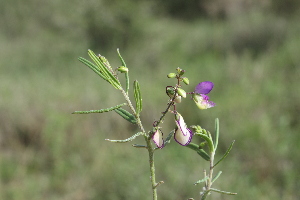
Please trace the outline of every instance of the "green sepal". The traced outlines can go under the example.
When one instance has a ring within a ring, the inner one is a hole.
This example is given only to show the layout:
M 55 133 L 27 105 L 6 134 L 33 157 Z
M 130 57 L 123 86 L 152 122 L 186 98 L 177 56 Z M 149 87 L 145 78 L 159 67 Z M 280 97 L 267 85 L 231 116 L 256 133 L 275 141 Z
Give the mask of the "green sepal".
M 120 104 L 116 106 L 104 109 L 98 110 L 81 111 L 75 111 L 71 114 L 83 114 L 98 113 L 102 113 L 112 111 L 121 107 L 127 104 L 128 103 L 122 103 L 124 104 Z
M 135 80 L 134 83 L 134 96 L 136 103 L 136 111 L 138 115 L 142 110 L 142 98 L 140 90 L 140 88 L 139 84 L 137 80 Z
M 143 135 L 143 132 L 139 132 L 130 137 L 126 139 L 122 140 L 116 140 L 104 139 L 107 141 L 118 143 L 124 143 L 133 141 L 135 138 L 141 135 Z
M 212 139 L 210 138 L 212 137 L 208 137 L 210 136 L 205 134 L 199 133 L 195 133 L 195 135 L 199 136 L 205 140 L 207 142 L 210 152 L 214 152 L 214 148 Z M 204 131 L 205 133 L 205 129 L 203 129 Z
M 126 92 L 128 95 L 129 87 L 129 73 L 127 73 L 129 72 L 125 73 L 126 87 Z M 119 47 L 117 50 L 117 52 L 119 57 L 121 61 L 122 65 L 123 66 L 128 69 L 124 60 L 121 55 L 119 51 Z
M 95 53 L 91 50 L 88 50 L 88 53 L 91 58 L 96 64 L 97 65 L 100 72 L 105 78 L 105 80 L 106 80 L 117 89 L 122 89 L 121 85 L 119 81 L 112 73 L 105 64 L 101 58 L 97 57 Z
M 204 149 L 199 149 L 199 146 L 193 143 L 189 143 L 189 144 L 185 146 L 197 152 L 201 157 L 207 161 L 210 161 L 210 157 L 206 152 Z
M 196 185 L 200 183 L 202 183 L 209 179 L 208 175 L 207 177 L 203 178 L 204 179 L 198 180 L 198 181 L 193 184 Z
M 98 75 L 106 81 L 107 81 L 106 77 L 104 76 L 103 75 L 100 71 L 98 67 L 86 59 L 81 57 L 79 57 L 78 60 L 87 66 L 91 69 Z
M 225 159 L 231 150 L 235 141 L 234 139 L 233 141 L 223 156 L 213 167 L 217 166 L 221 161 Z
M 116 108 L 118 109 L 113 110 L 125 119 L 131 123 L 136 124 L 137 122 L 136 118 L 133 116 L 135 115 L 133 115 L 126 110 L 121 108 Z

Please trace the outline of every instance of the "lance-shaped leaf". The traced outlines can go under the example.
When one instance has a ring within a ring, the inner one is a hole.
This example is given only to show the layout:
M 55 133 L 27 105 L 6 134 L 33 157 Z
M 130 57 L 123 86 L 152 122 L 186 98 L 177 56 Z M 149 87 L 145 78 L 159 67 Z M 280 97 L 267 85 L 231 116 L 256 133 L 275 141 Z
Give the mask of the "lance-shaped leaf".
M 121 89 L 121 85 L 119 81 L 111 72 L 106 66 L 101 59 L 97 56 L 95 54 L 92 50 L 88 50 L 88 53 L 91 58 L 96 64 L 98 68 L 101 73 L 109 83 L 115 87 L 117 89 Z
M 128 95 L 129 85 L 129 73 L 127 73 L 129 72 L 125 73 L 126 87 L 126 92 Z M 120 58 L 122 65 L 123 66 L 126 68 L 127 68 L 126 64 L 119 51 L 119 47 L 117 50 L 119 58 Z
M 229 147 L 223 156 L 213 167 L 217 166 L 221 161 L 225 159 L 231 150 L 235 141 L 236 140 L 234 140 Z
M 222 171 L 219 171 L 217 175 L 212 179 L 212 183 L 216 181 L 222 173 Z
M 143 132 L 139 132 L 135 134 L 129 138 L 122 140 L 116 140 L 104 139 L 111 142 L 120 143 L 124 143 L 133 141 L 135 138 L 141 135 L 143 135 Z
M 214 144 L 214 148 L 217 149 L 219 136 L 219 120 L 217 117 L 215 120 L 215 135 Z
M 135 80 L 134 83 L 134 96 L 136 103 L 136 111 L 138 115 L 142 110 L 142 98 L 140 90 L 140 88 L 139 84 L 137 80 Z
M 210 157 L 206 152 L 204 149 L 200 149 L 199 146 L 193 143 L 189 143 L 189 144 L 185 146 L 195 151 L 203 158 L 207 161 L 210 161 Z
M 104 76 L 103 75 L 100 71 L 98 67 L 86 59 L 81 57 L 79 57 L 78 60 L 87 66 L 91 69 L 98 75 L 106 81 L 107 81 L 106 77 Z
M 128 103 L 122 103 L 124 104 L 120 104 L 116 106 L 109 108 L 98 110 L 81 111 L 75 111 L 71 114 L 85 114 L 96 113 L 100 113 L 112 111 L 121 107 L 127 104 Z
M 128 111 L 121 108 L 116 108 L 118 109 L 115 109 L 116 114 L 117 113 L 125 119 L 131 123 L 136 124 L 137 122 L 136 118 L 130 113 Z
M 210 138 L 212 137 L 210 137 L 205 134 L 199 133 L 195 133 L 195 135 L 199 136 L 205 140 L 207 142 L 210 152 L 214 152 L 214 148 L 212 139 Z
M 223 194 L 230 195 L 237 195 L 237 193 L 222 191 L 217 189 L 211 188 L 210 187 L 210 191 L 212 191 Z

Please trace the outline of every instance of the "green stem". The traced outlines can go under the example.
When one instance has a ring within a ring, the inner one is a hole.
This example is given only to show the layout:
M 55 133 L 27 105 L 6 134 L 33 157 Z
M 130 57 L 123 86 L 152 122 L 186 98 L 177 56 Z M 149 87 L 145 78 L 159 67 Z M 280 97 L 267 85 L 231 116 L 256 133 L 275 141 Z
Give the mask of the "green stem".
M 155 174 L 154 156 L 154 149 L 153 151 L 151 140 L 146 135 L 145 137 L 145 141 L 146 139 L 148 153 L 149 157 L 150 173 L 151 176 L 150 176 L 152 187 L 153 200 L 157 200 L 157 191 L 156 186 L 157 186 Z
M 215 150 L 210 153 L 210 166 L 209 170 L 208 177 L 207 181 L 205 185 L 205 191 L 202 193 L 201 200 L 205 200 L 209 193 L 210 193 L 212 184 L 213 184 L 213 176 L 214 162 Z
M 157 200 L 157 191 L 156 186 L 157 188 L 158 183 L 156 183 L 155 173 L 154 156 L 154 148 L 152 147 L 151 138 L 152 137 L 151 135 L 147 135 L 141 121 L 139 116 L 136 112 L 136 111 L 131 102 L 128 95 L 124 89 L 121 89 L 122 93 L 126 100 L 129 107 L 135 116 L 137 120 L 137 124 L 143 133 L 147 145 L 146 147 L 148 151 L 149 158 L 150 172 L 151 182 L 152 188 L 153 200 Z

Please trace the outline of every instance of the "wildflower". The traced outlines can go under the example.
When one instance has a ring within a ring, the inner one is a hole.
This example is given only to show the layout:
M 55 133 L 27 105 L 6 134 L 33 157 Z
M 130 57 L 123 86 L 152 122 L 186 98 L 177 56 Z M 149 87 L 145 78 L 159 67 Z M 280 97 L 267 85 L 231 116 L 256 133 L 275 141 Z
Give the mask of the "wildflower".
M 213 89 L 214 85 L 212 82 L 206 81 L 204 82 L 200 82 L 195 88 L 195 90 L 192 97 L 199 109 L 205 109 L 210 108 L 215 106 L 215 103 L 211 101 L 207 101 L 209 100 L 209 97 L 205 94 L 207 94 Z
M 164 147 L 163 134 L 161 130 L 160 129 L 156 129 L 156 130 L 153 135 L 152 138 L 154 142 L 158 148 L 162 148 Z
M 191 130 L 187 128 L 187 126 L 184 121 L 183 117 L 178 113 L 176 112 L 175 116 L 175 120 L 177 127 L 175 131 L 174 137 L 175 141 L 179 143 L 180 145 L 184 146 L 188 145 L 191 141 L 193 134 Z

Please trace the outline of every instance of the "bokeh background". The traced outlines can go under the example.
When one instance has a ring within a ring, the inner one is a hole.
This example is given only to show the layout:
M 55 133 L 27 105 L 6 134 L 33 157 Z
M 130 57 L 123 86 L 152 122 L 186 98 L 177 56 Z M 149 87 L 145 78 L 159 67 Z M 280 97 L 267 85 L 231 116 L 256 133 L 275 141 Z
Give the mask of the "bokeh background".
M 149 131 L 154 120 L 158 119 L 168 100 L 165 94 L 165 86 L 174 84 L 174 80 L 167 79 L 166 75 L 179 67 L 185 69 L 191 84 L 183 88 L 187 91 L 192 91 L 197 83 L 209 80 L 216 84 L 209 97 L 218 105 L 209 110 L 200 111 L 188 97 L 177 108 L 189 125 L 198 124 L 213 132 L 215 117 L 220 119 L 220 141 L 217 158 L 224 153 L 232 140 L 236 140 L 231 154 L 215 169 L 224 171 L 213 187 L 238 193 L 237 197 L 214 194 L 209 199 L 226 199 L 295 200 L 300 198 L 300 153 L 299 149 L 300 75 L 300 0 L 171 0 L 167 1 L 151 0 L 130 1 L 100 0 L 79 1 L 53 0 L 49 1 L 31 0 L 0 0 L 0 196 L 4 200 L 45 199 L 54 200 L 151 199 L 147 151 L 133 148 L 130 144 L 112 144 L 103 139 L 124 139 L 137 132 L 137 127 L 126 122 L 115 113 L 80 115 L 71 115 L 72 111 L 107 108 L 124 102 L 122 96 L 85 66 L 77 60 L 78 56 L 88 58 L 87 49 L 91 49 L 107 57 L 114 68 L 121 65 L 115 49 L 119 48 L 130 70 L 131 80 L 139 80 L 143 96 L 144 108 L 141 116 L 145 127 Z M 183 200 L 192 197 L 198 200 L 201 187 L 192 184 L 203 177 L 202 169 L 208 164 L 191 150 L 172 142 L 168 147 L 156 153 L 156 163 L 157 179 L 166 182 L 158 188 L 159 199 Z M 163 130 L 166 134 L 175 127 L 172 117 L 166 119 Z M 134 143 L 143 144 L 143 139 L 139 138 Z

